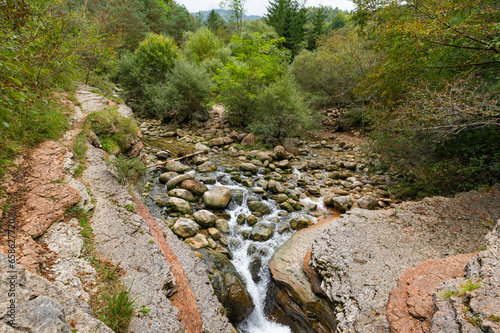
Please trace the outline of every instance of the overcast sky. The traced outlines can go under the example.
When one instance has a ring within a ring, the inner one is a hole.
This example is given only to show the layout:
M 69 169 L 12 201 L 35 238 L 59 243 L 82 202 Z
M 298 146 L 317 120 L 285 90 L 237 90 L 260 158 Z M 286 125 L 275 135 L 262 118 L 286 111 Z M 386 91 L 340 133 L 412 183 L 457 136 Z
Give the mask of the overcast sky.
M 219 8 L 220 0 L 175 0 L 177 3 L 182 4 L 187 8 L 189 12 L 195 13 L 201 10 L 208 10 L 215 9 Z M 334 8 L 337 7 L 343 10 L 350 10 L 354 9 L 354 5 L 352 1 L 346 0 L 307 0 L 306 6 L 316 6 L 321 5 L 330 6 Z M 245 6 L 246 14 L 249 15 L 258 15 L 262 16 L 267 12 L 266 7 L 268 6 L 269 0 L 246 0 Z

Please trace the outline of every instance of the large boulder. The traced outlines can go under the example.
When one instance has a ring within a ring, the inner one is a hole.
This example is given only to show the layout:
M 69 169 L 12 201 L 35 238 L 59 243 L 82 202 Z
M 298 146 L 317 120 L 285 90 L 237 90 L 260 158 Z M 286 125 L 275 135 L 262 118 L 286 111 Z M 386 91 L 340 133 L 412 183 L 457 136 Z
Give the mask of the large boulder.
M 197 167 L 197 171 L 201 173 L 203 173 L 212 172 L 217 170 L 217 166 L 214 162 L 208 161 L 207 161 Z
M 203 200 L 207 207 L 215 209 L 221 209 L 225 208 L 228 204 L 231 198 L 231 190 L 225 187 L 216 187 L 209 191 L 208 191 L 203 194 Z
M 198 249 L 205 248 L 209 246 L 209 243 L 206 237 L 207 236 L 205 236 L 201 234 L 197 234 L 193 237 L 192 237 L 185 239 L 185 243 L 191 247 L 193 249 Z
M 174 172 L 164 172 L 166 173 L 162 173 L 159 177 L 159 182 L 163 184 L 165 184 L 170 180 L 175 177 L 179 175 L 178 173 Z
M 217 219 L 216 215 L 211 212 L 207 210 L 200 210 L 195 213 L 194 214 L 193 216 L 198 224 L 204 228 L 208 228 L 214 226 Z
M 258 223 L 260 224 L 255 225 L 252 230 L 250 236 L 251 239 L 257 241 L 266 241 L 270 239 L 274 234 L 274 230 L 271 225 L 270 225 L 266 223 Z
M 183 189 L 177 189 L 179 188 L 171 190 L 168 193 L 169 196 L 183 199 L 187 201 L 194 201 L 194 197 L 192 193 L 190 191 Z
M 241 163 L 239 167 L 240 171 L 247 171 L 255 174 L 258 171 L 258 167 L 255 165 L 251 163 Z
M 244 280 L 239 274 L 236 269 L 227 256 L 221 253 L 207 249 L 197 251 L 201 253 L 203 262 L 207 265 L 209 274 L 210 274 L 213 288 L 219 300 L 226 309 L 228 318 L 234 323 L 238 323 L 242 321 L 252 313 L 254 305 L 250 296 L 246 290 Z
M 193 208 L 191 204 L 187 201 L 183 199 L 175 197 L 171 197 L 166 203 L 166 206 L 169 211 L 174 212 L 179 212 L 177 213 L 192 215 L 193 213 Z
M 251 133 L 249 133 L 249 134 L 245 136 L 243 140 L 241 141 L 241 145 L 245 147 L 249 147 L 255 145 L 256 141 L 256 140 L 255 136 Z
M 208 190 L 207 186 L 200 182 L 196 180 L 192 179 L 186 179 L 188 180 L 184 180 L 181 184 L 180 187 L 191 192 L 194 196 L 199 196 L 208 191 Z
M 288 155 L 284 147 L 280 145 L 274 148 L 273 152 L 277 157 L 277 158 L 281 160 L 281 159 L 285 159 L 287 156 Z
M 346 196 L 342 196 L 328 195 L 330 196 L 325 196 L 324 201 L 325 205 L 331 207 L 332 207 L 336 210 L 342 213 L 344 213 L 350 209 L 353 205 L 355 200 L 351 197 L 347 195 Z
M 269 207 L 264 203 L 260 201 L 249 201 L 247 204 L 249 209 L 253 212 L 258 212 L 264 215 L 272 213 Z
M 378 199 L 370 195 L 366 195 L 357 200 L 357 203 L 359 207 L 363 209 L 367 209 L 371 210 L 376 208 L 377 206 L 378 208 Z
M 199 229 L 199 225 L 195 222 L 189 219 L 185 218 L 179 218 L 175 223 L 173 227 L 172 226 L 172 231 L 177 235 L 183 238 L 187 238 L 196 235 Z
M 281 183 L 274 180 L 270 180 L 267 185 L 267 187 L 272 193 L 276 193 L 276 194 L 285 192 L 285 189 Z
M 177 161 L 173 161 L 166 163 L 163 167 L 164 171 L 171 172 L 183 173 L 191 170 L 191 167 L 185 165 Z
M 180 184 L 186 180 L 190 179 L 194 179 L 194 176 L 190 174 L 184 174 L 172 178 L 166 183 L 167 187 L 168 190 L 172 189 L 176 187 Z

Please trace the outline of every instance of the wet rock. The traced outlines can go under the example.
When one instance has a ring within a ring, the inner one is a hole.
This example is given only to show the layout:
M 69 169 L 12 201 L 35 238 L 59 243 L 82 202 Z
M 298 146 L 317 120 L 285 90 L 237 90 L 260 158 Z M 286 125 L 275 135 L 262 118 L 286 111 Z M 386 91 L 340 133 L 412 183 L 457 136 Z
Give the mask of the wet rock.
M 167 163 L 163 166 L 163 170 L 168 172 L 168 171 L 172 172 L 183 173 L 191 170 L 191 167 L 185 165 L 177 161 L 172 161 Z
M 216 179 L 214 177 L 208 176 L 199 176 L 201 177 L 197 177 L 199 181 L 205 184 L 211 185 L 216 184 Z
M 273 193 L 284 193 L 285 191 L 285 189 L 282 184 L 277 181 L 273 180 L 270 180 L 267 184 L 267 188 Z
M 378 208 L 378 199 L 370 195 L 366 195 L 359 199 L 357 201 L 358 206 L 363 209 L 367 209 L 371 210 L 376 208 L 377 206 Z
M 313 223 L 313 221 L 301 218 L 292 218 L 289 223 L 292 229 L 297 230 L 303 229 L 308 227 L 312 225 Z
M 282 203 L 288 200 L 288 196 L 286 194 L 282 193 L 279 193 L 281 194 L 271 196 L 270 198 L 277 201 L 278 203 Z
M 185 174 L 177 176 L 176 176 L 172 178 L 166 183 L 167 187 L 169 190 L 173 189 L 186 180 L 190 179 L 194 179 L 194 176 L 190 174 Z
M 290 161 L 285 159 L 286 160 L 279 161 L 277 165 L 277 167 L 283 170 L 291 169 L 292 167 L 292 165 Z
M 241 145 L 245 147 L 250 147 L 254 145 L 255 145 L 256 141 L 255 136 L 251 133 L 249 133 L 249 134 L 245 136 L 241 142 Z
M 231 157 L 235 157 L 239 156 L 239 152 L 236 148 L 232 147 L 231 146 L 228 150 L 228 155 Z
M 283 146 L 276 146 L 273 151 L 273 152 L 277 157 L 277 158 L 281 160 L 281 159 L 285 159 L 287 156 L 287 152 Z
M 197 151 L 201 151 L 206 153 L 206 152 L 210 151 L 210 148 L 207 146 L 201 143 L 197 143 L 196 145 L 195 143 L 194 149 L 197 153 Z
M 200 182 L 196 180 L 192 179 L 188 179 L 183 181 L 180 186 L 183 189 L 187 190 L 196 196 L 200 196 L 206 192 L 208 191 L 208 190 L 207 186 Z
M 320 189 L 316 187 L 309 187 L 308 186 L 307 191 L 310 195 L 316 196 L 320 196 L 321 194 Z
M 209 157 L 205 155 L 196 155 L 198 156 L 194 156 L 192 160 L 192 164 L 196 165 L 200 165 L 204 163 L 209 161 Z
M 262 265 L 262 260 L 261 256 L 255 253 L 251 256 L 249 268 L 251 274 L 252 280 L 257 283 L 261 280 L 260 270 Z
M 243 191 L 238 189 L 236 189 L 231 191 L 231 201 L 238 205 L 241 205 L 243 202 Z
M 249 201 L 247 204 L 249 209 L 253 212 L 258 212 L 264 215 L 269 214 L 270 214 L 271 211 L 269 207 L 264 203 L 260 201 Z
M 231 198 L 231 190 L 225 187 L 217 187 L 213 189 L 204 193 L 203 198 L 204 203 L 210 208 L 219 209 L 225 208 L 228 204 Z
M 162 173 L 159 177 L 159 182 L 163 184 L 165 184 L 171 179 L 179 175 L 178 173 L 174 172 L 164 172 L 166 173 Z
M 174 212 L 179 212 L 179 213 L 184 215 L 185 214 L 192 215 L 193 213 L 193 208 L 191 204 L 187 201 L 186 200 L 174 197 L 172 197 L 166 202 L 166 206 L 169 211 Z
M 243 186 L 248 187 L 253 187 L 253 183 L 251 179 L 247 178 L 246 178 L 242 180 L 241 183 Z
M 262 162 L 267 161 L 272 162 L 273 160 L 273 158 L 271 154 L 272 153 L 259 151 L 255 157 L 258 160 Z
M 200 234 L 197 234 L 193 237 L 192 237 L 185 239 L 185 243 L 191 247 L 193 249 L 198 249 L 205 248 L 209 246 L 209 243 L 207 239 L 204 235 Z
M 221 232 L 225 234 L 228 234 L 230 231 L 229 225 L 227 220 L 223 219 L 217 219 L 215 222 L 215 227 Z
M 237 323 L 242 321 L 253 311 L 254 307 L 252 300 L 245 287 L 244 281 L 226 255 L 211 250 L 206 249 L 198 251 L 202 254 L 203 262 L 207 265 L 213 288 L 219 300 L 227 310 L 227 316 L 232 322 Z
M 183 189 L 173 189 L 168 192 L 168 196 L 180 198 L 190 202 L 194 201 L 194 197 L 192 193 L 190 191 Z
M 254 226 L 251 232 L 250 239 L 257 241 L 266 241 L 270 239 L 274 234 L 274 230 L 273 230 L 272 226 L 266 223 L 261 223 Z
M 203 173 L 212 172 L 217 170 L 217 166 L 215 163 L 208 161 L 202 164 L 197 167 L 197 171 Z
M 195 213 L 194 214 L 193 216 L 198 224 L 204 228 L 208 228 L 214 226 L 217 219 L 216 215 L 211 212 L 207 210 L 200 210 Z
M 348 195 L 344 196 L 339 196 L 329 195 L 324 197 L 324 202 L 326 206 L 332 207 L 336 210 L 342 213 L 344 213 L 350 209 L 354 203 L 354 199 Z
M 241 213 L 237 216 L 237 224 L 241 225 L 245 223 L 246 218 L 245 214 Z
M 258 170 L 258 167 L 255 165 L 251 163 L 241 163 L 239 167 L 240 171 L 246 171 L 250 172 L 254 174 L 256 174 Z
M 208 229 L 208 233 L 212 239 L 217 240 L 221 238 L 221 235 L 218 229 L 212 227 Z
M 292 205 L 288 202 L 282 202 L 284 203 L 280 203 L 279 206 L 282 209 L 286 210 L 288 212 L 294 212 L 295 210 Z
M 175 223 L 172 228 L 172 231 L 177 235 L 183 238 L 186 238 L 194 236 L 198 231 L 199 229 L 199 225 L 195 222 L 189 219 L 185 218 L 179 218 Z
M 246 220 L 246 221 L 249 226 L 253 226 L 258 223 L 258 219 L 257 217 L 253 215 L 249 215 Z

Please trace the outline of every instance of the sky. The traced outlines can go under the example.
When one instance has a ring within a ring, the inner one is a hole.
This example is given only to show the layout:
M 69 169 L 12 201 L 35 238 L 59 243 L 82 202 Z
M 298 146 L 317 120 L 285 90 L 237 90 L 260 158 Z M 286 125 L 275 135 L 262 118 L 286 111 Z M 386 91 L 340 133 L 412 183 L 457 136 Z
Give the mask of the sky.
M 175 0 L 176 3 L 184 5 L 190 13 L 195 13 L 201 10 L 208 10 L 215 9 L 219 8 L 220 0 Z M 306 7 L 313 6 L 320 6 L 318 5 L 330 6 L 334 8 L 337 7 L 343 10 L 350 10 L 354 9 L 354 5 L 352 1 L 346 0 L 306 0 Z M 249 15 L 256 15 L 263 16 L 267 12 L 266 7 L 268 6 L 269 0 L 246 0 L 245 6 L 246 14 Z

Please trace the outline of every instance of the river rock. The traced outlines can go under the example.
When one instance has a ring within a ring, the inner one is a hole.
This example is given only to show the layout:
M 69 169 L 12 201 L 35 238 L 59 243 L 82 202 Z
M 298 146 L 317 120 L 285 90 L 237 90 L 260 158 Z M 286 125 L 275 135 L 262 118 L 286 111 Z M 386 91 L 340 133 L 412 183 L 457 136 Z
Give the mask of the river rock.
M 240 171 L 246 171 L 250 172 L 254 174 L 256 174 L 258 170 L 258 167 L 255 165 L 251 163 L 241 163 L 239 167 Z
M 191 247 L 193 249 L 198 249 L 205 248 L 209 246 L 209 243 L 206 237 L 207 236 L 205 236 L 201 234 L 197 234 L 193 237 L 192 237 L 185 239 L 185 243 Z
M 285 160 L 279 161 L 277 165 L 277 167 L 283 170 L 291 169 L 292 167 L 292 165 L 290 161 L 286 159 Z
M 245 136 L 243 140 L 241 141 L 241 145 L 245 147 L 250 147 L 254 145 L 255 145 L 256 141 L 255 136 L 251 133 L 249 133 L 249 134 Z
M 194 201 L 194 197 L 192 193 L 190 191 L 183 189 L 173 189 L 168 192 L 168 195 L 172 197 L 175 197 L 183 199 L 187 201 Z
M 215 222 L 215 227 L 221 232 L 225 234 L 228 234 L 230 231 L 229 225 L 227 220 L 223 219 L 217 219 Z
M 249 215 L 246 220 L 246 221 L 249 226 L 253 226 L 258 223 L 258 219 L 257 217 L 253 215 Z
M 184 215 L 185 214 L 192 215 L 193 213 L 193 208 L 191 204 L 187 201 L 183 199 L 174 197 L 172 197 L 166 202 L 166 206 L 169 211 L 178 212 Z
M 274 180 L 270 180 L 267 184 L 267 188 L 273 193 L 279 194 L 280 193 L 284 193 L 285 191 L 285 189 L 282 184 Z
M 235 189 L 231 191 L 231 201 L 237 204 L 237 205 L 241 205 L 243 202 L 244 194 L 243 196 L 243 191 L 239 189 Z
M 259 151 L 256 156 L 255 158 L 260 161 L 262 162 L 267 161 L 272 162 L 273 160 L 273 158 L 269 152 L 265 152 Z
M 261 223 L 256 225 L 255 225 L 252 230 L 250 236 L 251 239 L 257 241 L 266 241 L 270 239 L 274 234 L 274 230 L 273 230 L 272 226 L 266 223 Z
M 196 143 L 198 144 L 195 144 L 194 148 L 195 152 L 201 151 L 205 153 L 211 150 L 210 149 L 208 146 L 207 146 L 201 143 Z
M 366 195 L 357 200 L 357 203 L 360 208 L 365 209 L 369 209 L 371 210 L 376 208 L 377 206 L 378 208 L 378 199 L 370 195 Z
M 231 143 L 235 141 L 229 137 L 221 137 L 219 138 L 212 139 L 209 141 L 209 145 L 212 147 L 226 145 Z
M 180 186 L 183 189 L 187 190 L 196 196 L 199 196 L 208 191 L 208 190 L 207 186 L 200 182 L 196 180 L 192 179 L 188 179 L 183 181 Z
M 203 173 L 212 172 L 217 170 L 217 165 L 213 162 L 208 161 L 198 166 L 197 169 L 198 172 Z
M 163 167 L 164 170 L 168 172 L 168 171 L 172 172 L 183 173 L 191 170 L 191 167 L 185 165 L 178 161 L 173 161 L 166 163 Z
M 228 155 L 231 157 L 235 157 L 239 156 L 239 151 L 234 147 L 229 147 L 228 151 Z
M 273 152 L 277 157 L 277 158 L 281 160 L 281 159 L 285 159 L 287 155 L 287 152 L 283 146 L 279 145 L 274 148 Z
M 237 224 L 241 225 L 245 223 L 246 217 L 247 216 L 243 213 L 239 213 L 241 214 L 238 214 L 237 219 Z
M 206 205 L 211 208 L 216 209 L 221 209 L 225 208 L 228 204 L 231 198 L 231 190 L 225 187 L 216 187 L 209 191 L 208 191 L 203 194 L 203 200 Z
M 249 209 L 253 212 L 258 212 L 264 215 L 272 213 L 269 207 L 264 203 L 260 201 L 248 201 L 248 203 L 247 204 Z
M 196 235 L 199 229 L 199 225 L 195 222 L 189 219 L 185 218 L 179 218 L 175 223 L 172 228 L 172 231 L 177 235 L 183 238 L 187 238 Z
M 166 173 L 162 173 L 159 177 L 159 182 L 163 184 L 165 184 L 171 179 L 179 175 L 178 173 L 174 172 L 164 172 Z
M 217 240 L 221 238 L 221 235 L 218 229 L 211 227 L 212 228 L 208 228 L 208 233 L 212 239 Z
M 213 227 L 217 219 L 216 215 L 211 212 L 207 210 L 200 210 L 195 213 L 194 214 L 193 216 L 198 224 L 204 228 L 206 228 Z
M 227 310 L 227 316 L 233 323 L 238 323 L 244 320 L 254 310 L 254 305 L 250 296 L 246 290 L 244 281 L 226 255 L 208 249 L 198 250 L 202 255 L 203 262 L 207 265 L 213 288 L 219 300 Z
M 313 223 L 313 221 L 301 218 L 292 218 L 289 223 L 292 229 L 297 230 L 303 229 L 308 227 L 312 225 Z
M 344 196 L 327 195 L 324 199 L 324 204 L 327 206 L 332 207 L 336 210 L 342 213 L 344 213 L 350 209 L 354 203 L 354 199 L 348 195 Z
M 185 174 L 177 176 L 176 176 L 172 178 L 166 183 L 167 187 L 169 190 L 173 189 L 186 180 L 190 179 L 194 179 L 194 176 L 190 174 Z

